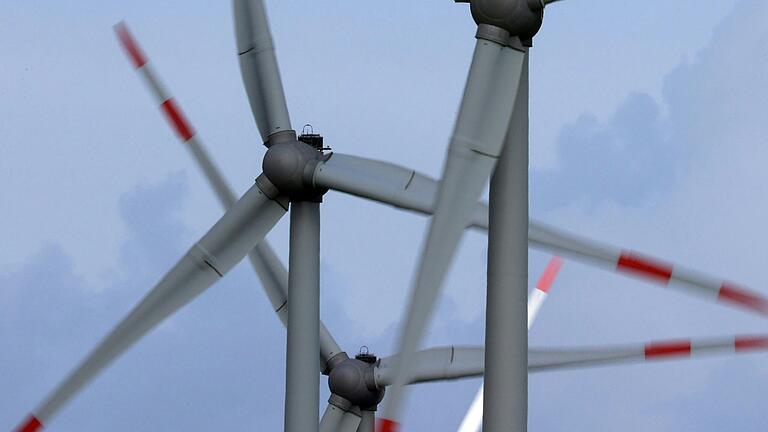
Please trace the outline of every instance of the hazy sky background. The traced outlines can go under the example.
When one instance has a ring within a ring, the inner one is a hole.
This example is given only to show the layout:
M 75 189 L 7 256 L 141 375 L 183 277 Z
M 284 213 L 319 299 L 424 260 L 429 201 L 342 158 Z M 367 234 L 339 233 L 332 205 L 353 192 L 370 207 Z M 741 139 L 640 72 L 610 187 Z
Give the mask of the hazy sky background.
M 112 24 L 125 18 L 234 188 L 243 193 L 259 172 L 264 153 L 240 82 L 229 3 L 192 1 L 79 2 L 74 6 L 52 1 L 12 1 L 0 5 L 0 196 L 4 209 L 0 235 L 0 429 L 9 429 L 42 399 L 221 214 L 217 201 L 189 156 L 173 135 L 112 34 Z M 569 0 L 550 7 L 531 56 L 531 216 L 575 232 L 664 257 L 747 285 L 768 295 L 765 184 L 768 90 L 768 4 L 759 0 L 617 2 L 613 0 Z M 336 151 L 396 162 L 438 176 L 472 53 L 474 28 L 467 6 L 444 0 L 382 2 L 267 2 L 294 127 L 310 122 Z M 242 264 L 212 289 L 160 327 L 105 372 L 52 422 L 51 431 L 281 430 L 283 405 L 284 333 L 250 267 Z M 754 355 L 531 375 L 530 383 L 530 431 L 616 430 L 633 431 L 763 431 L 768 418 L 764 408 L 768 355 Z M 327 326 L 351 355 L 365 344 L 378 354 L 391 355 L 427 219 L 341 194 L 329 193 L 322 208 L 322 315 Z M 765 321 L 734 310 L 568 261 L 530 336 L 531 346 L 595 345 L 669 338 L 764 332 Z M 480 233 L 467 233 L 427 341 L 431 345 L 483 343 L 485 240 Z M 409 399 L 407 430 L 455 430 L 480 381 L 468 381 L 418 386 Z M 287 217 L 267 238 L 287 262 Z M 533 251 L 529 265 L 533 284 L 550 256 Z

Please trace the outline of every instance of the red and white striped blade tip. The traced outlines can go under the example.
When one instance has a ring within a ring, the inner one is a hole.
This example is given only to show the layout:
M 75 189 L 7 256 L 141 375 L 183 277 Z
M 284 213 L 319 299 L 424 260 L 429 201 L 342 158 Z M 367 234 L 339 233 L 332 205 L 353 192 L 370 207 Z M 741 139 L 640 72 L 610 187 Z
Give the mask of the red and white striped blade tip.
M 618 270 L 644 277 L 666 285 L 670 283 L 675 276 L 674 265 L 630 251 L 622 251 L 616 263 Z M 734 304 L 764 315 L 768 315 L 768 300 L 759 294 L 737 286 L 729 282 L 723 281 L 717 286 L 711 287 L 717 290 L 717 300 Z M 682 281 L 689 283 L 691 281 Z
M 622 251 L 617 261 L 617 269 L 625 272 L 634 274 L 658 281 L 667 284 L 671 278 L 673 270 L 673 265 L 653 258 L 641 255 L 631 251 Z
M 768 336 L 742 336 L 736 338 L 734 344 L 735 349 L 738 353 L 740 351 L 761 350 L 768 349 Z
M 673 357 L 686 356 L 690 355 L 692 344 L 690 340 L 681 340 L 679 341 L 651 342 L 645 345 L 644 353 L 646 359 L 652 359 Z
M 30 415 L 28 419 L 15 431 L 18 432 L 34 432 L 42 430 L 43 426 L 41 422 L 33 415 Z
M 383 418 L 379 418 L 377 422 L 376 428 L 376 432 L 397 432 L 399 429 L 399 423 L 388 419 Z
M 551 258 L 545 270 L 540 277 L 537 283 L 536 288 L 543 292 L 548 293 L 561 268 L 563 264 L 563 259 L 557 256 Z
M 690 340 L 680 340 L 674 341 L 652 342 L 645 345 L 644 354 L 646 359 L 660 359 L 674 357 L 685 357 L 689 356 L 696 351 L 695 341 Z M 738 336 L 733 339 L 733 347 L 736 352 L 743 352 L 764 350 L 768 349 L 768 336 Z
M 181 111 L 173 98 L 170 98 L 162 103 L 161 107 L 167 119 L 181 140 L 185 142 L 191 139 L 196 133 L 184 115 Z
M 148 62 L 148 58 L 143 52 L 123 21 L 114 26 L 115 31 L 124 49 L 130 58 L 135 68 L 141 71 L 151 83 L 156 95 L 159 99 L 160 107 L 169 123 L 181 140 L 185 142 L 191 139 L 196 133 L 195 131 L 179 107 L 174 98 L 166 94 L 162 85 L 152 71 L 144 67 Z
M 139 68 L 147 63 L 146 57 L 138 45 L 128 29 L 126 24 L 122 21 L 114 26 L 114 29 L 123 47 L 131 59 L 134 65 L 134 67 Z
M 768 315 L 768 300 L 760 295 L 743 288 L 737 287 L 733 284 L 726 282 L 724 282 L 718 293 L 718 300 L 720 301 L 732 303 L 754 310 L 764 315 Z

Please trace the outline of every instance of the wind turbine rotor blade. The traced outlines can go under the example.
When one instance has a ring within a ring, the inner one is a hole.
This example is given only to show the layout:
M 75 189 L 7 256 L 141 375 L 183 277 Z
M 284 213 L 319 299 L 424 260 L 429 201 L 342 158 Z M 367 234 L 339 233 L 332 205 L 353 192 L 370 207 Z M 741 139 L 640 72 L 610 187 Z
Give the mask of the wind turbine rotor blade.
M 556 256 L 552 257 L 545 270 L 540 277 L 535 287 L 529 295 L 528 304 L 528 329 L 530 329 L 548 295 L 549 291 L 563 264 L 562 258 Z
M 689 359 L 714 355 L 743 354 L 759 352 L 768 352 L 768 335 L 746 335 L 726 338 L 686 339 L 650 342 L 645 344 L 579 348 L 533 348 L 529 350 L 528 373 L 546 372 L 561 369 L 572 369 L 652 361 Z M 415 367 L 407 383 L 418 383 L 457 380 L 482 376 L 484 367 L 484 348 L 479 346 L 473 347 L 448 346 L 431 348 L 419 351 L 413 357 Z M 390 385 L 394 379 L 394 369 L 399 360 L 397 355 L 381 359 L 374 372 L 376 383 L 381 386 Z
M 644 344 L 598 348 L 568 349 L 534 349 L 529 352 L 529 371 L 536 372 L 556 369 L 579 368 L 594 366 L 604 366 L 625 363 L 640 363 L 648 361 L 683 359 L 720 354 L 745 353 L 763 351 L 768 351 L 768 336 L 739 336 L 727 338 L 701 339 L 687 339 L 651 342 Z
M 399 208 L 427 215 L 434 215 L 439 185 L 438 181 L 414 170 L 387 162 L 333 152 L 329 159 L 318 164 L 313 175 L 313 184 L 317 187 L 325 188 L 371 200 Z M 488 205 L 479 201 L 475 206 L 468 226 L 488 230 Z
M 518 89 L 525 53 L 504 46 L 496 42 L 478 38 L 459 114 L 450 144 L 435 208 L 418 268 L 399 345 L 402 360 L 396 371 L 395 384 L 391 387 L 379 425 L 382 431 L 396 431 L 411 362 L 411 357 L 416 351 L 425 331 L 445 275 L 451 263 L 465 228 L 471 219 L 473 210 L 490 176 L 501 151 Z
M 148 58 L 128 29 L 125 23 L 121 22 L 115 26 L 117 36 L 136 69 L 148 85 L 149 89 L 164 112 L 169 123 L 190 151 L 216 195 L 223 208 L 227 210 L 235 203 L 236 197 L 200 141 L 197 134 L 176 103 L 174 98 L 170 96 L 158 75 L 152 68 Z M 285 327 L 287 323 L 287 302 L 288 272 L 267 241 L 263 240 L 247 255 L 276 313 Z M 328 360 L 341 352 L 341 348 L 321 321 L 320 328 L 320 348 L 321 369 L 325 371 Z
M 470 408 L 465 415 L 458 429 L 458 432 L 480 432 L 482 425 L 482 420 L 484 404 L 484 387 L 481 387 L 476 394 L 470 406 Z
M 288 318 L 288 273 L 282 263 L 265 239 L 257 245 L 248 255 L 249 260 L 258 275 L 276 314 L 283 325 L 287 328 Z M 319 354 L 321 371 L 326 374 L 329 360 L 342 352 L 340 346 L 321 320 L 319 326 L 319 337 L 320 345 Z
M 287 211 L 276 199 L 282 199 L 275 195 L 268 196 L 259 188 L 259 183 L 265 184 L 261 177 L 256 183 L 181 259 L 140 302 L 97 346 L 86 358 L 48 397 L 34 412 L 33 417 L 39 424 L 45 424 L 80 390 L 115 359 L 165 319 L 203 292 L 230 270 L 255 246 Z
M 362 432 L 364 427 L 363 422 L 366 421 L 364 418 L 366 416 L 365 411 L 361 412 L 360 415 L 352 411 L 348 411 L 343 417 L 337 432 Z M 371 432 L 374 432 L 373 429 L 370 429 Z
M 16 432 L 35 432 L 43 429 L 43 426 L 39 419 L 34 416 L 35 415 L 30 415 L 16 430 Z
M 254 117 L 264 142 L 267 142 L 270 136 L 280 132 L 292 130 L 272 37 L 264 4 L 262 0 L 234 0 L 233 5 L 237 46 L 242 77 Z
M 695 292 L 727 304 L 744 308 L 763 315 L 768 315 L 768 300 L 760 294 L 733 283 L 642 255 L 630 250 L 622 249 L 566 232 L 531 218 L 529 222 L 529 246 L 549 252 L 568 256 L 576 261 L 616 270 L 688 292 Z M 361 197 L 426 215 L 434 214 L 439 183 L 430 177 L 408 168 L 384 162 L 341 154 L 334 154 L 331 158 L 319 164 L 314 174 L 314 185 Z M 468 226 L 483 230 L 488 229 L 488 205 L 483 202 L 476 202 Z
M 344 416 L 346 412 L 340 408 L 334 405 L 329 403 L 321 419 L 320 424 L 319 432 L 334 432 L 338 431 Z
M 552 252 L 569 256 L 575 259 L 610 268 L 676 289 L 694 292 L 711 299 L 746 309 L 764 316 L 768 315 L 768 299 L 757 293 L 741 287 L 733 283 L 712 277 L 644 255 L 628 250 L 624 250 L 558 230 L 539 222 L 530 221 L 529 240 L 532 246 Z
M 356 432 L 375 432 L 376 422 L 375 411 L 371 410 L 362 410 L 361 415 L 361 420 L 358 428 Z
M 196 132 L 180 108 L 175 99 L 171 96 L 154 70 L 150 62 L 123 21 L 113 27 L 122 46 L 132 61 L 134 66 L 147 85 L 153 97 L 160 107 L 168 122 L 178 137 L 190 151 L 214 190 L 219 201 L 226 208 L 232 207 L 237 198 L 219 173 L 208 154 L 200 143 Z
M 324 413 L 321 419 L 319 432 L 357 432 L 360 424 L 362 416 L 359 409 L 353 406 L 346 400 L 335 395 L 331 395 Z
M 448 346 L 425 349 L 415 352 L 411 357 L 411 366 L 407 384 L 440 381 L 447 381 L 465 378 L 482 376 L 484 367 L 484 347 L 477 347 Z M 399 354 L 380 359 L 374 371 L 374 378 L 377 386 L 391 386 L 395 384 L 398 365 L 402 358 Z

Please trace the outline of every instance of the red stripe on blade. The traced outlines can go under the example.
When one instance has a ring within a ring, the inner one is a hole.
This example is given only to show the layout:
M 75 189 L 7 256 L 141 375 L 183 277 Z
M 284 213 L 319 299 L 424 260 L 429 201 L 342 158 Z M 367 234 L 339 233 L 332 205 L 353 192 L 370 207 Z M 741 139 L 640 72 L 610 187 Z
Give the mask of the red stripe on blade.
M 544 272 L 537 283 L 536 287 L 540 290 L 546 293 L 550 290 L 550 288 L 563 264 L 563 259 L 559 257 L 555 256 L 550 261 Z
M 179 137 L 184 141 L 189 140 L 195 133 L 177 106 L 173 98 L 171 98 L 162 103 L 161 107 L 166 116 L 171 123 Z
M 125 23 L 121 22 L 114 26 L 114 28 L 119 40 L 130 57 L 135 67 L 139 68 L 146 64 L 147 62 L 146 58 L 130 33 Z
M 735 349 L 737 352 L 742 351 L 759 350 L 763 350 L 768 349 L 768 337 L 762 336 L 746 336 L 744 337 L 737 337 L 735 340 Z
M 377 420 L 376 432 L 397 432 L 399 428 L 399 424 L 397 422 L 383 418 Z
M 738 288 L 725 282 L 721 287 L 718 293 L 718 300 L 737 304 L 754 310 L 763 314 L 768 314 L 768 300 L 758 294 L 749 291 L 745 289 Z
M 34 432 L 38 431 L 42 429 L 42 423 L 34 416 L 30 416 L 26 422 L 17 429 L 17 432 Z
M 672 265 L 646 257 L 628 251 L 624 251 L 620 256 L 617 262 L 617 269 L 659 280 L 664 283 L 668 283 L 672 275 Z
M 689 356 L 691 352 L 691 341 L 679 341 L 677 342 L 672 342 L 650 343 L 645 346 L 645 358 L 648 359 L 681 356 Z

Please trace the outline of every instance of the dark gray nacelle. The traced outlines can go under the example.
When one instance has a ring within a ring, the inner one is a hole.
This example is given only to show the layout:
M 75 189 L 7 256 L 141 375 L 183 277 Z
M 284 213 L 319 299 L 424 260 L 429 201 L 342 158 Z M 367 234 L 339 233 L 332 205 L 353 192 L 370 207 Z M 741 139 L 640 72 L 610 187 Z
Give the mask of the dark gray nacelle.
M 543 3 L 539 0 L 471 0 L 470 5 L 473 18 L 478 25 L 484 24 L 498 27 L 507 31 L 512 36 L 516 36 L 524 41 L 532 38 L 540 30 L 543 20 Z
M 374 365 L 357 359 L 347 359 L 334 367 L 329 375 L 328 381 L 329 387 L 332 393 L 342 397 L 350 402 L 354 405 L 365 409 L 371 407 L 375 407 L 383 398 L 385 389 L 376 387 L 373 371 Z
M 319 201 L 327 190 L 315 188 L 312 184 L 312 177 L 317 164 L 328 157 L 313 147 L 296 139 L 294 136 L 270 145 L 268 150 L 263 160 L 262 167 L 264 174 L 282 194 L 286 195 L 293 201 Z

